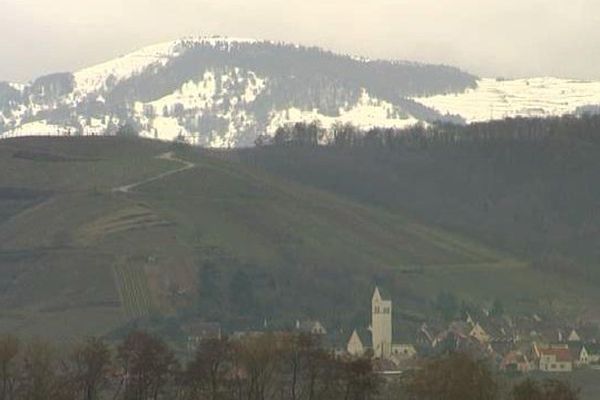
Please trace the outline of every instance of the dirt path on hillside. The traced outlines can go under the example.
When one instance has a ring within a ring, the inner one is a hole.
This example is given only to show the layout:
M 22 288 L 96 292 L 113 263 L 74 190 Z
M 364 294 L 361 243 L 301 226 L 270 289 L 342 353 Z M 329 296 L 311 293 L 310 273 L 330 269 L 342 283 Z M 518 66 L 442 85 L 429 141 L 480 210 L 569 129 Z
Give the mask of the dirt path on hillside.
M 144 180 L 121 186 L 112 189 L 113 192 L 128 193 L 132 192 L 136 188 L 143 185 L 159 180 L 163 179 L 167 177 L 196 167 L 196 164 L 190 162 L 176 157 L 173 152 L 167 152 L 156 157 L 160 159 L 167 160 L 177 162 L 183 165 L 182 167 L 162 173 Z

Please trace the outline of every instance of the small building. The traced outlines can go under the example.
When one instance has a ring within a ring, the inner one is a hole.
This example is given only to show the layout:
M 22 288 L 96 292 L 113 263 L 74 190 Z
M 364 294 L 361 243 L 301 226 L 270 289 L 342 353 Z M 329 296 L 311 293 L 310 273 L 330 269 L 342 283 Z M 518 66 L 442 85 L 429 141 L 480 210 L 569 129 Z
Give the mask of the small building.
M 569 343 L 569 347 L 574 364 L 575 367 L 581 367 L 586 366 L 590 364 L 590 359 L 589 354 L 585 345 L 580 343 Z
M 530 362 L 526 355 L 519 351 L 511 351 L 503 358 L 500 364 L 500 370 L 508 372 L 513 372 L 526 373 L 530 371 Z
M 215 322 L 193 321 L 183 324 L 182 329 L 187 337 L 187 349 L 189 353 L 194 353 L 202 341 L 213 339 L 220 339 L 222 335 L 220 324 Z
M 352 334 L 347 344 L 347 351 L 350 355 L 355 357 L 359 357 L 363 356 L 365 352 L 365 348 L 361 339 L 356 329 L 355 329 Z
M 600 344 L 596 343 L 589 343 L 585 345 L 585 346 L 588 356 L 589 364 L 600 364 Z
M 296 321 L 296 329 L 301 332 L 310 334 L 315 335 L 326 335 L 327 333 L 326 329 L 319 321 L 315 320 L 306 320 L 304 321 Z
M 539 349 L 539 370 L 545 372 L 571 372 L 573 369 L 573 360 L 571 352 L 567 346 L 551 346 L 553 347 Z
M 412 344 L 392 344 L 392 359 L 402 360 L 409 359 L 414 357 L 418 354 L 415 348 Z
M 432 332 L 431 328 L 426 324 L 424 322 L 416 333 L 415 343 L 421 348 L 428 349 L 432 347 L 436 337 Z
M 575 329 L 572 329 L 568 337 L 567 336 L 567 341 L 571 343 L 576 342 L 581 342 L 581 338 Z
M 471 330 L 470 329 L 469 335 L 477 340 L 481 343 L 488 343 L 491 339 L 487 332 L 483 329 L 479 323 L 476 323 Z

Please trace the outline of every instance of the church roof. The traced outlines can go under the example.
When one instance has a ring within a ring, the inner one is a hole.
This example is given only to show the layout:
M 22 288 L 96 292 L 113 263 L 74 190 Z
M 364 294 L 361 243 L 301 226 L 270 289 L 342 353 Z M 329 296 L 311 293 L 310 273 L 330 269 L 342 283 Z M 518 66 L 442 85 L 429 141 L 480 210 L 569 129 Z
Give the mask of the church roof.
M 378 292 L 379 294 L 379 298 L 380 296 L 382 300 L 386 301 L 390 301 L 391 299 L 391 297 L 388 292 L 384 289 L 376 285 L 373 295 L 374 298 Z
M 372 334 L 369 328 L 357 328 L 355 330 L 359 337 L 362 343 L 365 347 L 371 347 L 372 341 Z

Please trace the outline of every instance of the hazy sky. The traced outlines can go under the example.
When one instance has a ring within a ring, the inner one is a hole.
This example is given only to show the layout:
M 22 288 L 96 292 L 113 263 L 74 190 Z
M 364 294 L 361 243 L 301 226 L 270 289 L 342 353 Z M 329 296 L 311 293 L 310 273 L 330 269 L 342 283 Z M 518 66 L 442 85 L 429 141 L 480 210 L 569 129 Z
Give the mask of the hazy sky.
M 318 45 L 340 52 L 363 55 L 375 58 L 393 58 L 456 65 L 482 76 L 521 76 L 544 75 L 600 79 L 600 0 L 280 0 L 0 0 L 0 80 L 24 81 L 48 72 L 70 71 L 118 56 L 141 46 L 192 34 L 215 34 L 287 41 Z

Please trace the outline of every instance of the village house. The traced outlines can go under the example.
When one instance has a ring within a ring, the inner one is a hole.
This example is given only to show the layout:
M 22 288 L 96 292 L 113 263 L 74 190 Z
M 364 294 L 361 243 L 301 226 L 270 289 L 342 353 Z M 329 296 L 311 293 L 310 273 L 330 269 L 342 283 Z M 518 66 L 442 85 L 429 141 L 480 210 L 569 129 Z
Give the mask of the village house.
M 572 359 L 575 367 L 581 367 L 586 366 L 590 364 L 589 354 L 585 345 L 581 343 L 569 343 L 568 347 L 571 352 Z
M 469 333 L 469 335 L 477 340 L 481 343 L 488 343 L 491 339 L 490 335 L 483 329 L 479 323 L 475 323 L 475 324 L 472 328 Z
M 424 348 L 428 348 L 432 347 L 436 336 L 432 332 L 432 330 L 427 324 L 423 323 L 420 327 L 416 334 L 415 342 L 419 347 Z
M 190 354 L 196 351 L 201 342 L 211 339 L 220 339 L 222 335 L 220 324 L 215 322 L 207 322 L 195 320 L 182 325 L 182 331 L 186 334 L 187 342 L 187 350 Z
M 598 343 L 589 343 L 585 345 L 588 356 L 589 364 L 592 365 L 596 365 L 600 364 L 600 344 Z
M 526 355 L 519 351 L 511 351 L 503 358 L 500 364 L 500 370 L 507 372 L 513 372 L 526 373 L 531 370 L 531 364 L 529 360 Z
M 573 358 L 568 346 L 550 346 L 552 347 L 538 349 L 539 355 L 539 370 L 545 372 L 571 372 L 573 369 Z
M 392 357 L 399 359 L 409 359 L 414 357 L 418 354 L 415 348 L 412 344 L 394 344 L 392 347 Z
M 431 320 L 420 324 L 411 338 L 404 344 L 393 343 L 392 314 L 392 300 L 383 294 L 379 288 L 375 288 L 371 301 L 371 326 L 367 329 L 355 329 L 347 340 L 344 354 L 356 357 L 371 356 L 380 369 L 399 372 L 412 368 L 422 362 L 420 356 L 432 356 L 449 352 L 464 352 L 480 359 L 486 359 L 496 364 L 500 370 L 509 373 L 528 373 L 534 371 L 557 373 L 567 373 L 577 369 L 600 363 L 600 344 L 597 344 L 594 331 L 590 328 L 590 332 L 572 327 L 565 329 L 561 322 L 535 317 L 495 317 L 465 312 L 463 318 L 444 324 L 437 320 Z
M 352 334 L 347 344 L 347 352 L 352 356 L 357 357 L 362 357 L 365 353 L 365 348 L 360 338 L 356 329 L 355 329 Z
M 575 329 L 572 329 L 570 333 L 567 338 L 567 341 L 571 343 L 576 342 L 581 342 L 581 338 Z
M 306 320 L 302 321 L 296 320 L 296 329 L 301 332 L 319 336 L 328 334 L 325 328 L 319 321 L 313 320 Z

